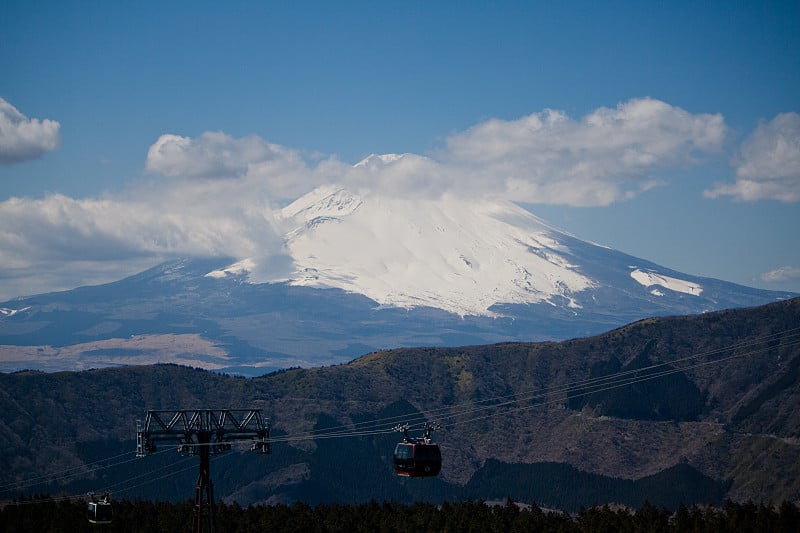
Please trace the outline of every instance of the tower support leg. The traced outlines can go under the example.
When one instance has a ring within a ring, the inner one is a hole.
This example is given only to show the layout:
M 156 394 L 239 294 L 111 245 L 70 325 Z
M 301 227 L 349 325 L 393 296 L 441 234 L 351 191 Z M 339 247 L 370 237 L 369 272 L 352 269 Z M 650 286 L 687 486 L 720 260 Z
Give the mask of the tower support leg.
M 214 505 L 213 494 L 213 486 L 210 474 L 210 449 L 209 442 L 210 440 L 208 435 L 198 435 L 198 448 L 200 462 L 199 475 L 196 487 L 196 492 L 193 516 L 193 522 L 192 533 L 215 533 Z

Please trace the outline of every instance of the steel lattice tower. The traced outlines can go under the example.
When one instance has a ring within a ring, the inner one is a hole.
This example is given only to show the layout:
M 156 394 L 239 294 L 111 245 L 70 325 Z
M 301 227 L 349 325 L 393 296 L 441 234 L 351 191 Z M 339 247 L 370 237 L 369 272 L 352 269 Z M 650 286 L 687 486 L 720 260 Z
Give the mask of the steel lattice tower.
M 149 410 L 144 423 L 137 421 L 137 457 L 142 457 L 152 454 L 156 449 L 155 442 L 166 441 L 179 441 L 178 449 L 182 454 L 191 456 L 198 455 L 200 460 L 193 515 L 193 533 L 213 533 L 215 529 L 213 486 L 210 474 L 210 456 L 230 450 L 232 441 L 252 441 L 251 450 L 263 454 L 271 453 L 269 438 L 269 420 L 263 418 L 260 409 L 239 410 L 219 409 L 202 409 L 200 410 Z

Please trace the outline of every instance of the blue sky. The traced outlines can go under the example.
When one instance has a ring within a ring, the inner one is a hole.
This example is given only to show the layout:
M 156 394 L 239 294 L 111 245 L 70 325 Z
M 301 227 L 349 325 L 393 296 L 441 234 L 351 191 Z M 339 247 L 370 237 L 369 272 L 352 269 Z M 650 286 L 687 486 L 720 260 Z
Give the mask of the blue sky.
M 0 11 L 0 298 L 109 281 L 175 255 L 246 252 L 254 246 L 280 245 L 269 234 L 238 239 L 237 227 L 270 224 L 252 213 L 278 205 L 328 180 L 404 194 L 491 194 L 520 201 L 540 217 L 581 237 L 683 272 L 764 288 L 800 291 L 800 2 L 183 2 L 48 2 L 5 0 Z M 367 184 L 353 179 L 346 168 L 372 153 L 409 153 L 419 156 L 416 164 L 396 167 Z

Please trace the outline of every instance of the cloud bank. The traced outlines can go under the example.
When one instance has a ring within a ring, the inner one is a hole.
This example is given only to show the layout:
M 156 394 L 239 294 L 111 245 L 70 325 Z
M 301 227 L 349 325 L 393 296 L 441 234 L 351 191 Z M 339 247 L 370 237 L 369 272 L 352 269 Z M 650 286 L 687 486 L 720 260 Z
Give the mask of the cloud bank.
M 180 177 L 199 178 L 206 177 L 228 178 L 238 176 L 246 172 L 250 165 L 273 159 L 281 148 L 270 144 L 255 135 L 240 139 L 236 139 L 222 132 L 204 132 L 196 139 L 170 134 L 163 135 L 149 148 L 146 161 L 146 167 L 148 171 L 171 177 Z
M 569 118 L 565 113 L 548 109 L 511 121 L 492 119 L 449 137 L 443 148 L 427 156 L 412 154 L 389 157 L 372 157 L 353 167 L 332 159 L 313 165 L 304 162 L 298 152 L 269 143 L 255 136 L 235 139 L 221 132 L 207 132 L 194 139 L 169 134 L 161 136 L 148 152 L 146 169 L 168 177 L 199 178 L 240 178 L 258 180 L 276 197 L 297 196 L 323 183 L 336 182 L 350 188 L 388 194 L 437 197 L 444 193 L 469 195 L 486 194 L 527 202 L 590 206 L 603 206 L 629 198 L 660 183 L 652 172 L 664 167 L 691 164 L 701 155 L 720 151 L 727 133 L 723 117 L 718 114 L 692 114 L 651 97 L 621 103 L 615 108 L 601 108 L 578 120 Z
M 0 98 L 0 164 L 11 164 L 39 158 L 46 152 L 55 149 L 58 145 L 60 138 L 59 132 L 60 124 L 52 120 L 29 119 L 3 98 Z
M 151 175 L 131 184 L 124 192 L 102 198 L 76 199 L 53 193 L 41 199 L 13 198 L 0 203 L 0 298 L 115 280 L 169 258 L 187 256 L 253 258 L 259 269 L 254 276 L 262 280 L 284 280 L 292 265 L 284 247 L 280 206 L 320 185 L 335 183 L 360 194 L 397 195 L 413 198 L 436 198 L 447 195 L 490 196 L 523 202 L 603 207 L 627 199 L 664 182 L 657 174 L 665 168 L 701 163 L 705 157 L 719 157 L 728 130 L 720 114 L 694 114 L 656 99 L 632 99 L 613 108 L 600 108 L 577 120 L 560 111 L 546 110 L 514 120 L 491 119 L 450 137 L 434 153 L 371 156 L 355 166 L 331 157 L 324 159 L 268 142 L 255 135 L 238 139 L 222 132 L 206 132 L 194 138 L 169 133 L 160 136 L 147 151 L 145 167 Z M 744 142 L 737 160 L 737 181 L 757 182 L 762 192 L 745 197 L 735 186 L 721 186 L 709 195 L 733 195 L 745 199 L 776 197 L 797 202 L 799 121 L 797 114 L 786 114 L 762 125 Z M 3 123 L 23 123 L 40 138 L 39 147 L 56 145 L 58 123 L 26 119 L 3 100 Z M 14 149 L 17 159 L 24 150 Z
M 720 151 L 727 129 L 720 114 L 693 114 L 658 100 L 647 98 L 631 100 L 614 108 L 601 108 L 578 120 L 570 119 L 561 111 L 547 110 L 512 121 L 490 120 L 448 139 L 443 159 L 472 178 L 474 187 L 486 179 L 495 180 L 507 197 L 526 202 L 563 204 L 581 206 L 604 206 L 633 196 L 658 184 L 659 180 L 652 176 L 652 172 L 661 167 L 690 163 L 700 154 Z
M 172 178 L 185 179 L 225 180 L 240 179 L 262 192 L 278 199 L 288 199 L 296 197 L 326 180 L 320 173 L 327 166 L 321 163 L 318 170 L 307 164 L 299 151 L 268 142 L 255 135 L 237 139 L 222 132 L 204 132 L 197 139 L 171 134 L 163 134 L 148 150 L 145 166 L 149 172 Z
M 800 279 L 800 268 L 792 267 L 783 267 L 764 273 L 759 277 L 761 281 L 772 283 L 778 283 Z
M 725 195 L 743 201 L 775 200 L 790 203 L 800 202 L 800 116 L 796 113 L 781 113 L 769 122 L 762 123 L 742 144 L 739 155 L 735 162 L 737 180 L 731 184 L 718 184 L 712 189 L 704 193 L 707 197 L 716 198 Z
M 289 266 L 283 255 L 283 242 L 275 225 L 275 206 L 258 191 L 239 183 L 236 187 L 218 180 L 193 185 L 146 182 L 138 184 L 121 197 L 96 199 L 74 199 L 55 193 L 42 199 L 12 198 L 0 204 L 0 298 L 112 281 L 141 270 L 165 259 L 177 257 L 257 257 L 261 277 L 279 279 Z

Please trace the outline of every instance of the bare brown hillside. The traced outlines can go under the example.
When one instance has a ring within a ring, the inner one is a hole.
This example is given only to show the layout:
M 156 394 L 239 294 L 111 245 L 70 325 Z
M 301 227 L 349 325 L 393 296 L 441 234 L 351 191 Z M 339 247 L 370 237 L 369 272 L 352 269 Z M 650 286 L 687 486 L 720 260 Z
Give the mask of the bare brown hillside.
M 723 486 L 733 500 L 800 500 L 800 298 L 756 308 L 640 321 L 598 336 L 556 343 L 514 343 L 464 347 L 383 350 L 339 366 L 287 370 L 252 379 L 231 377 L 172 365 L 134 366 L 111 369 L 56 373 L 26 372 L 0 375 L 0 445 L 9 452 L 0 457 L 0 487 L 80 466 L 96 456 L 85 449 L 100 441 L 119 451 L 132 444 L 136 421 L 149 409 L 260 407 L 273 420 L 273 435 L 294 436 L 335 424 L 353 428 L 353 424 L 388 419 L 389 412 L 414 421 L 420 413 L 444 426 L 436 435 L 444 453 L 441 492 L 468 489 L 490 459 L 509 465 L 556 463 L 609 479 L 641 480 L 682 464 Z M 258 472 L 238 465 L 250 491 L 260 490 L 257 502 L 269 497 L 302 498 L 315 489 L 329 495 L 342 490 L 341 472 L 318 455 L 343 453 L 349 470 L 364 461 L 363 483 L 379 483 L 378 488 L 353 487 L 352 494 L 394 495 L 385 484 L 397 482 L 386 472 L 394 435 L 331 441 L 304 439 L 274 446 L 274 453 Z M 228 494 L 250 494 L 230 476 Z

